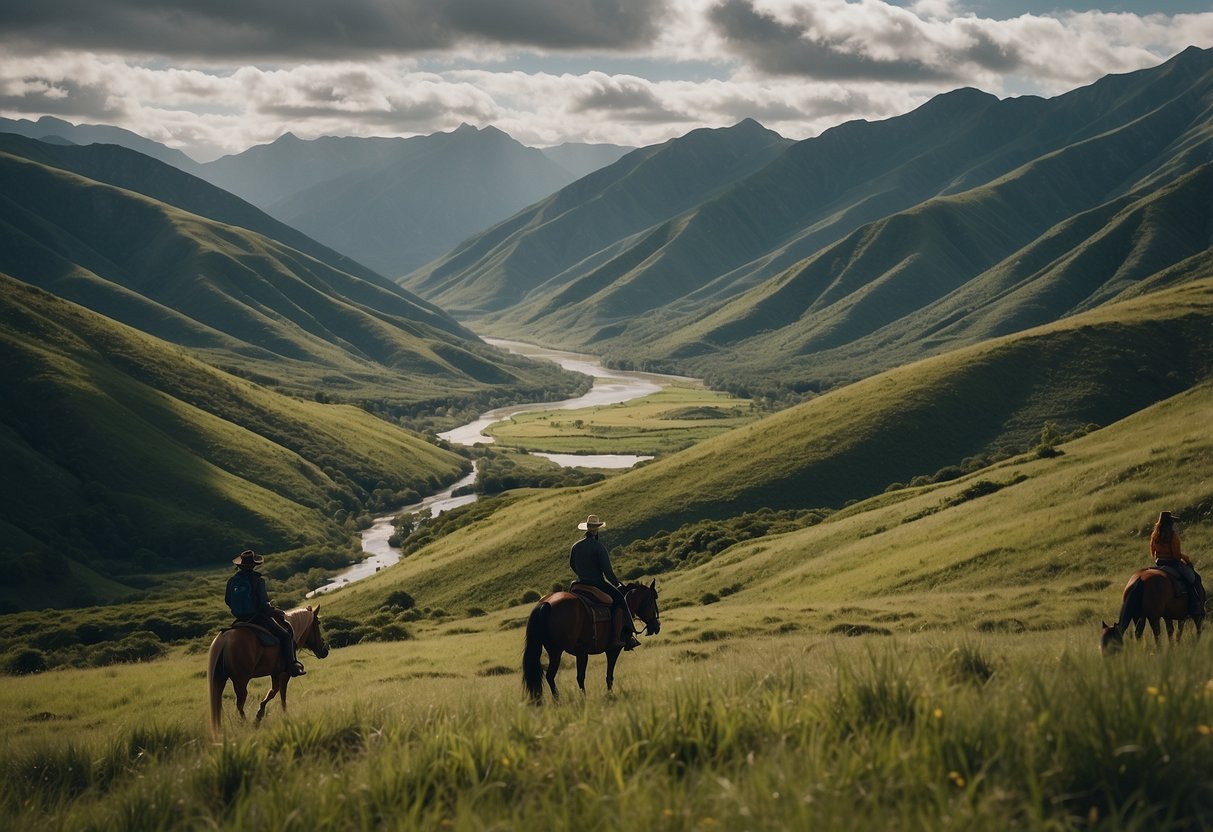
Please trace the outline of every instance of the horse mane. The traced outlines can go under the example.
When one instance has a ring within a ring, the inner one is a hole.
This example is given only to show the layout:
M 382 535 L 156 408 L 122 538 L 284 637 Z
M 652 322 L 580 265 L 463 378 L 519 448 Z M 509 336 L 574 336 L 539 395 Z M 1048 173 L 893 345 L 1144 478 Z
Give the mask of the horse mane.
M 657 595 L 657 591 L 655 587 L 650 587 L 649 585 L 642 582 L 629 582 L 623 586 L 623 592 L 625 593 L 634 589 L 640 589 L 652 592 L 655 598 Z
M 300 639 L 314 617 L 314 611 L 309 607 L 298 607 L 285 612 L 286 618 L 294 634 L 296 641 Z

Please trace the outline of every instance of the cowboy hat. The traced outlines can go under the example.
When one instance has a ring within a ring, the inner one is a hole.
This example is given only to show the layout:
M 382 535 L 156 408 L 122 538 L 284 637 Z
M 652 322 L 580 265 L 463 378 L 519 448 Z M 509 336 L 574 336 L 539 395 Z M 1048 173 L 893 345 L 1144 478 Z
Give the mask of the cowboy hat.
M 590 514 L 584 522 L 578 524 L 578 529 L 585 531 L 598 531 L 605 528 L 606 524 L 600 521 L 596 514 Z
M 263 557 L 255 554 L 252 550 L 246 550 L 232 560 L 232 563 L 239 566 L 256 565 L 263 563 Z

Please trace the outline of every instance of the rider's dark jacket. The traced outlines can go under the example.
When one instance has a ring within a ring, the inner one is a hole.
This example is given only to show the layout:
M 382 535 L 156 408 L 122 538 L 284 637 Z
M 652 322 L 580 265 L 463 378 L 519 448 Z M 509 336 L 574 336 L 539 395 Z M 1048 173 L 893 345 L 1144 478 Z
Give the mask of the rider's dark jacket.
M 607 550 L 595 535 L 588 534 L 573 545 L 570 552 L 569 563 L 579 581 L 600 586 L 605 584 L 613 588 L 620 583 L 613 570 Z

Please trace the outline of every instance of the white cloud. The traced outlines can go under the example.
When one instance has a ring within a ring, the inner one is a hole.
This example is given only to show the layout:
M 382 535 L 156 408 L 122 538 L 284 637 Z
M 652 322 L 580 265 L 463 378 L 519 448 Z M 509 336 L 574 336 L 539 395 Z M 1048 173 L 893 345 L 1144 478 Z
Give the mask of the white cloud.
M 937 93 L 966 84 L 1000 95 L 1034 92 L 1054 94 L 1102 77 L 1155 64 L 1190 44 L 1213 45 L 1213 13 L 1181 15 L 1088 12 L 1021 16 L 1000 20 L 957 13 L 963 6 L 953 0 L 919 0 L 905 7 L 872 0 L 669 0 L 663 28 L 652 34 L 646 27 L 659 17 L 635 15 L 636 3 L 622 4 L 611 37 L 628 50 L 577 52 L 582 61 L 576 72 L 536 70 L 553 57 L 549 47 L 512 47 L 501 37 L 470 57 L 464 42 L 426 58 L 426 72 L 415 58 L 400 57 L 266 64 L 188 64 L 127 54 L 46 49 L 36 54 L 0 50 L 0 115 L 33 118 L 49 113 L 77 122 L 112 123 L 205 157 L 270 141 L 289 129 L 304 139 L 325 135 L 417 135 L 452 129 L 462 122 L 496 126 L 530 144 L 588 141 L 643 145 L 682 134 L 698 126 L 725 126 L 748 116 L 792 138 L 803 138 L 849 118 L 879 119 L 907 111 Z M 676 80 L 680 66 L 717 65 L 716 77 L 665 81 L 644 77 L 643 64 L 635 71 L 591 71 L 595 54 L 619 66 L 624 54 L 637 55 Z M 544 37 L 552 44 L 593 38 L 564 17 Z M 529 71 L 514 70 L 518 58 L 528 58 Z M 461 8 L 472 9 L 479 0 L 463 0 Z

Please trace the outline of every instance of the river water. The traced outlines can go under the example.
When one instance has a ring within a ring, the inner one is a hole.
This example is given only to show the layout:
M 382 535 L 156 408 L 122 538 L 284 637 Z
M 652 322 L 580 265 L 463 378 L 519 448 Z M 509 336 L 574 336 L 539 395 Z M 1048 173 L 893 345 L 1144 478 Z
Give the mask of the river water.
M 552 403 L 532 403 L 502 407 L 482 414 L 477 420 L 437 435 L 453 444 L 472 446 L 478 443 L 492 443 L 495 439 L 482 433 L 487 427 L 521 413 L 555 409 L 568 410 L 625 402 L 657 392 L 676 381 L 686 382 L 692 379 L 668 375 L 610 370 L 603 367 L 594 356 L 544 348 L 522 342 L 485 338 L 486 342 L 505 350 L 540 360 L 554 361 L 566 369 L 592 376 L 594 380 L 593 388 L 580 397 Z M 393 520 L 397 515 L 428 510 L 431 516 L 476 501 L 475 493 L 452 497 L 454 491 L 473 483 L 476 475 L 474 471 L 444 491 L 375 519 L 372 526 L 361 533 L 362 548 L 367 555 L 365 560 L 339 573 L 331 582 L 307 593 L 310 598 L 364 578 L 400 560 L 399 551 L 389 546 L 387 541 L 394 532 Z M 618 454 L 590 455 L 535 453 L 564 467 L 627 468 L 652 456 Z

